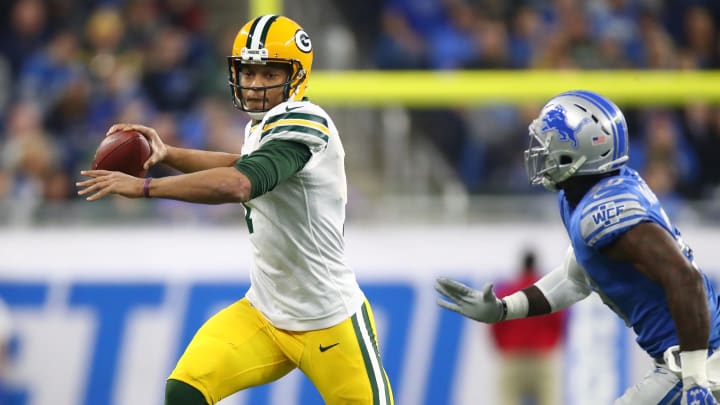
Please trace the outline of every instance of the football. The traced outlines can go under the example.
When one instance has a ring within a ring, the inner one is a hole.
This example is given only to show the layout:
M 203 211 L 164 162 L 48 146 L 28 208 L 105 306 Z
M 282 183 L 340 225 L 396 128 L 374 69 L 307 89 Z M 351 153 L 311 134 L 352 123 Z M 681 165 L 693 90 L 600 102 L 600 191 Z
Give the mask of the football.
M 143 167 L 144 162 L 148 159 L 151 154 L 151 149 L 147 140 L 143 135 L 136 131 L 130 130 L 115 132 L 106 136 L 102 141 L 96 151 L 92 164 L 92 169 L 102 170 L 119 171 L 138 177 L 145 177 L 147 172 Z

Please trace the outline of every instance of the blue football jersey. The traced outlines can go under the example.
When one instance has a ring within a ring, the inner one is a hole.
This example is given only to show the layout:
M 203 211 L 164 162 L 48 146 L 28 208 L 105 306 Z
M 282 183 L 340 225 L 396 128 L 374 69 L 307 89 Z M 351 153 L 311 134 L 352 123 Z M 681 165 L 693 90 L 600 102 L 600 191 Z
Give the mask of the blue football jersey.
M 598 293 L 604 303 L 625 321 L 626 325 L 633 328 L 637 336 L 637 343 L 652 357 L 660 357 L 666 348 L 678 344 L 678 339 L 662 286 L 648 279 L 630 264 L 612 260 L 601 254 L 601 249 L 616 240 L 621 234 L 642 222 L 654 222 L 673 236 L 688 259 L 699 270 L 693 259 L 693 252 L 683 241 L 680 233 L 668 218 L 654 194 L 635 170 L 624 166 L 618 175 L 603 179 L 586 194 L 574 209 L 570 207 L 562 190 L 559 194 L 561 216 L 573 246 L 578 263 L 586 270 L 593 290 Z M 703 274 L 711 320 L 710 347 L 715 348 L 720 344 L 720 309 L 716 290 L 707 275 Z

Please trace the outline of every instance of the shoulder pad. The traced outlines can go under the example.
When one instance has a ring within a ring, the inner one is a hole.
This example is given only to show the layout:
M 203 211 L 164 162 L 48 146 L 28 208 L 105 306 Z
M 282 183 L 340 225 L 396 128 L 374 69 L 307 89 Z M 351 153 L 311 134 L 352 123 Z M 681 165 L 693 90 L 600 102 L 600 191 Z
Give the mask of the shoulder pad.
M 649 215 L 646 200 L 640 195 L 638 189 L 629 184 L 611 184 L 592 190 L 583 200 L 578 208 L 580 212 L 580 230 L 582 238 L 588 246 L 603 246 L 611 242 L 618 236 L 640 222 L 648 221 Z

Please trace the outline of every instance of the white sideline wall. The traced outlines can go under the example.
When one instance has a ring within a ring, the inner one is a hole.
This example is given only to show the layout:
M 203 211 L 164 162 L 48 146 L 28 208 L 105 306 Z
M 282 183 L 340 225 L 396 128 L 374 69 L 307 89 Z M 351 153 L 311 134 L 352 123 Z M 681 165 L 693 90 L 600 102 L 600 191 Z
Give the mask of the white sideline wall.
M 208 285 L 227 295 L 222 286 L 245 285 L 250 258 L 246 230 L 239 228 L 130 227 L 126 228 L 0 229 L 0 296 L 9 303 L 16 338 L 7 379 L 19 405 L 95 404 L 101 401 L 110 405 L 161 404 L 165 379 L 181 347 L 186 329 L 198 315 L 191 306 L 208 301 L 206 296 L 192 294 Z M 560 262 L 568 241 L 561 226 L 527 223 L 460 226 L 347 226 L 346 252 L 362 286 L 379 299 L 375 309 L 381 350 L 400 405 L 497 403 L 494 373 L 498 360 L 484 326 L 464 319 L 436 307 L 433 281 L 438 275 L 460 278 L 476 285 L 512 277 L 519 267 L 521 252 L 530 247 L 537 251 L 540 269 L 548 271 Z M 563 355 L 563 391 L 566 404 L 609 404 L 614 397 L 646 372 L 650 361 L 633 343 L 634 336 L 595 298 L 583 302 L 573 310 Z M 299 373 L 292 373 L 280 381 L 262 389 L 228 398 L 221 404 L 313 404 L 317 399 Z M 695 226 L 683 230 L 685 241 L 694 248 L 698 264 L 715 278 L 720 276 L 720 230 Z M 200 315 L 210 315 L 221 302 L 211 303 Z M 124 307 L 117 309 L 113 302 L 122 302 Z M 245 294 L 238 289 L 236 299 Z

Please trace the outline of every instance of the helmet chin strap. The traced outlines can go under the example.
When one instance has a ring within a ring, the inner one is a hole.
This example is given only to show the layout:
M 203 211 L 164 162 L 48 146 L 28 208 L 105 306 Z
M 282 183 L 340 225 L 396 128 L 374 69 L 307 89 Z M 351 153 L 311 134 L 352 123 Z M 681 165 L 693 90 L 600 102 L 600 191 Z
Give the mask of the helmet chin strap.
M 542 177 L 542 185 L 546 190 L 556 192 L 554 191 L 559 191 L 555 182 L 546 177 Z
M 574 175 L 582 165 L 586 162 L 587 158 L 586 156 L 582 156 L 576 160 L 564 173 L 556 178 L 552 179 L 547 175 L 543 177 L 542 182 L 543 187 L 551 191 L 557 191 L 558 189 L 557 184 L 561 183 Z
M 255 121 L 259 121 L 263 119 L 267 111 L 263 111 L 261 112 L 246 112 L 251 119 Z
M 259 121 L 263 119 L 267 112 L 279 104 L 289 101 L 294 100 L 290 97 L 288 97 L 288 98 L 273 106 L 264 111 L 247 111 L 246 109 L 246 113 L 254 120 Z

